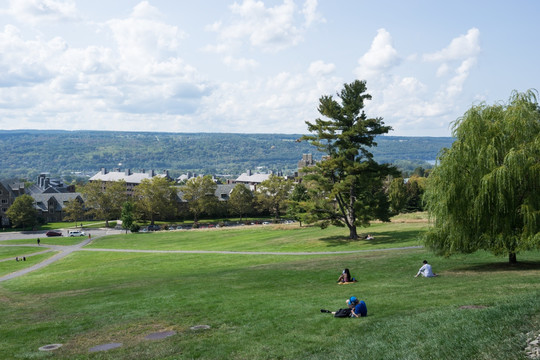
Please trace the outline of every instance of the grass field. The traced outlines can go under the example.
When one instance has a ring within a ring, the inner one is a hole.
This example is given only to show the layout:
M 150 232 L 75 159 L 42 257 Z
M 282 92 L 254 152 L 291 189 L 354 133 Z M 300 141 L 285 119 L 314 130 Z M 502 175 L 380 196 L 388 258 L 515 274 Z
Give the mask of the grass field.
M 0 283 L 0 358 L 6 359 L 369 359 L 524 359 L 527 333 L 540 331 L 540 252 L 519 253 L 517 266 L 508 266 L 506 258 L 498 258 L 484 252 L 439 259 L 422 249 L 406 249 L 323 255 L 264 255 L 112 252 L 79 251 L 40 270 Z M 90 247 L 123 249 L 269 251 L 273 252 L 371 250 L 417 245 L 426 223 L 375 224 L 366 231 L 375 235 L 376 244 L 344 239 L 345 229 L 332 229 L 268 227 L 124 235 L 97 239 Z M 335 310 L 345 306 L 345 299 L 353 295 L 366 301 L 369 313 L 365 319 L 337 319 L 320 312 L 321 308 Z M 429 279 L 413 277 L 426 257 L 440 277 Z M 361 281 L 351 285 L 336 285 L 335 280 L 345 266 Z M 174 329 L 177 335 L 161 340 L 144 340 L 149 333 Z M 103 352 L 89 353 L 91 347 L 107 343 L 122 343 L 123 347 Z M 39 346 L 62 343 L 61 348 L 52 352 L 38 351 Z M 210 330 L 191 331 L 194 325 L 210 325 Z M 9 255 L 0 251 L 0 258 Z

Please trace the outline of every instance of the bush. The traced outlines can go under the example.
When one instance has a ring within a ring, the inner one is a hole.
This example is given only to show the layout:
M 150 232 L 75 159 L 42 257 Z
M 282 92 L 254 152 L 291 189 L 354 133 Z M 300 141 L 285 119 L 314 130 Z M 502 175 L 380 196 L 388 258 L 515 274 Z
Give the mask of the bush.
M 139 225 L 134 223 L 134 225 L 133 223 L 130 227 L 130 231 L 136 233 L 134 232 L 139 232 L 140 228 L 140 226 Z

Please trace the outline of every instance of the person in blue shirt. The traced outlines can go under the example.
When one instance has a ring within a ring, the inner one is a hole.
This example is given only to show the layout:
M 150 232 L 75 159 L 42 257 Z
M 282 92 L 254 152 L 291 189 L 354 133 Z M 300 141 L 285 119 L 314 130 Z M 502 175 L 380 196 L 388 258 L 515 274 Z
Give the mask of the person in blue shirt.
M 321 308 L 321 312 L 326 313 L 330 313 L 337 317 L 363 317 L 367 316 L 367 307 L 364 301 L 359 301 L 355 296 L 351 296 L 346 302 L 348 306 L 346 309 L 339 309 L 338 311 L 332 312 L 328 310 L 322 309 Z

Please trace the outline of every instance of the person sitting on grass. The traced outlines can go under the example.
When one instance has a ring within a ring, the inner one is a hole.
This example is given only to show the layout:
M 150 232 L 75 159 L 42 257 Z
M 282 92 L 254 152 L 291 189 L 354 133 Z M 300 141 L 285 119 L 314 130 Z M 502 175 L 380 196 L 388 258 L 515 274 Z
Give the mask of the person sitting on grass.
M 356 282 L 356 279 L 352 277 L 348 268 L 345 268 L 342 273 L 339 277 L 337 281 L 339 283 Z
M 363 317 L 367 316 L 367 307 L 364 301 L 359 301 L 355 296 L 351 296 L 350 298 L 345 301 L 348 307 L 334 312 L 324 309 L 319 310 L 323 313 L 330 313 L 334 315 L 334 317 Z
M 438 275 L 434 273 L 433 274 L 432 268 L 430 264 L 428 264 L 427 260 L 423 260 L 423 265 L 419 270 L 415 276 L 416 277 L 418 277 L 420 274 L 424 276 L 425 277 L 434 277 Z

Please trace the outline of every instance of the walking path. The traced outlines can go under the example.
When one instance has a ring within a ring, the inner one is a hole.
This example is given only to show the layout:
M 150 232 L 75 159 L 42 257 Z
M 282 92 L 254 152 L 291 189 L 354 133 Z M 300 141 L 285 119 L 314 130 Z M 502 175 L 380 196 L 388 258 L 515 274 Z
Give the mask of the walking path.
M 47 266 L 63 258 L 76 251 L 113 252 L 136 253 L 171 253 L 194 254 L 222 254 L 245 255 L 293 255 L 297 256 L 318 255 L 324 255 L 347 254 L 369 252 L 400 250 L 404 250 L 422 248 L 422 246 L 414 246 L 379 249 L 359 250 L 324 252 L 285 252 L 255 251 L 251 252 L 247 251 L 222 251 L 200 250 L 148 250 L 126 249 L 87 248 L 83 248 L 93 240 L 106 234 L 104 234 L 87 238 L 79 244 L 67 246 L 61 245 L 55 245 L 43 244 L 38 247 L 46 247 L 47 250 L 27 255 L 27 258 L 32 256 L 49 252 L 58 251 L 58 253 L 47 259 L 39 263 L 26 268 L 0 277 L 0 282 L 12 279 Z M 0 243 L 0 247 L 20 246 L 35 247 L 39 245 L 18 244 L 6 245 Z M 15 260 L 15 257 L 7 259 L 1 261 Z

